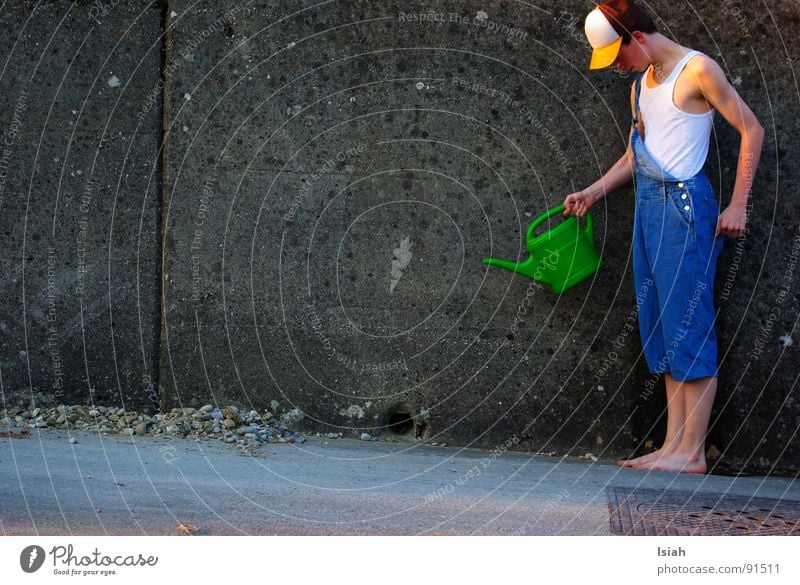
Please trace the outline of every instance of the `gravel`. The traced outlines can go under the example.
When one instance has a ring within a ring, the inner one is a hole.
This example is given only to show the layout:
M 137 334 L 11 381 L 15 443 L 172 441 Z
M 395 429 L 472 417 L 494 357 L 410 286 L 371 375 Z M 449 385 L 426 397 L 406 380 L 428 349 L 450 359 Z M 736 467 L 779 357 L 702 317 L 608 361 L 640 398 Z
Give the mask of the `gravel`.
M 49 408 L 33 408 L 13 407 L 0 411 L 0 432 L 10 436 L 24 435 L 34 428 L 50 428 L 96 432 L 106 435 L 167 436 L 179 436 L 205 440 L 218 440 L 248 449 L 266 443 L 302 443 L 306 441 L 305 437 L 290 430 L 268 411 L 241 410 L 230 404 L 221 409 L 208 404 L 198 408 L 177 408 L 165 413 L 150 415 L 113 406 L 103 406 L 61 405 Z M 78 441 L 70 439 L 73 444 Z

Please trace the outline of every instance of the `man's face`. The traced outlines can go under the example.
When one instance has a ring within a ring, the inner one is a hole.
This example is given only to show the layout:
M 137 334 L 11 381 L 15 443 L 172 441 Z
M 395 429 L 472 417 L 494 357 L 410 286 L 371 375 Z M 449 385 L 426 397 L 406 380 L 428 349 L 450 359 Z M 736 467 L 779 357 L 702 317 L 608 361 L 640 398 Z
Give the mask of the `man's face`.
M 628 43 L 622 43 L 618 52 L 616 60 L 611 64 L 620 71 L 629 72 L 642 72 L 649 66 L 650 62 L 644 49 L 634 36 Z

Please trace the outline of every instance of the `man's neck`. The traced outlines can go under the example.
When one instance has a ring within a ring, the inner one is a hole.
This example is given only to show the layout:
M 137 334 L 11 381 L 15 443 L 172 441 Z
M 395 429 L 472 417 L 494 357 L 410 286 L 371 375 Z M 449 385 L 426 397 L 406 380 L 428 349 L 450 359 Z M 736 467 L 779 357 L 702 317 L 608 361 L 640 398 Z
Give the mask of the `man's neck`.
M 654 33 L 649 36 L 649 41 L 647 50 L 650 61 L 654 68 L 658 66 L 668 75 L 689 50 L 659 33 Z
M 657 84 L 663 83 L 669 76 L 681 59 L 688 53 L 689 49 L 678 44 L 659 33 L 653 33 L 647 36 L 646 52 L 653 70 L 652 75 L 652 80 Z

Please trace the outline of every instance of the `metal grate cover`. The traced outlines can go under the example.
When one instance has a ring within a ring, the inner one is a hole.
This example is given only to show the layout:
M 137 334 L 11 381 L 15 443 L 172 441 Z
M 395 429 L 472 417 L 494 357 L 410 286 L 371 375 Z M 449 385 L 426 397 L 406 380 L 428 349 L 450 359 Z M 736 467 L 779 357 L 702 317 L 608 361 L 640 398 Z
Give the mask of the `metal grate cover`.
M 757 498 L 686 492 L 608 487 L 610 517 L 612 533 L 618 535 L 645 536 L 730 535 L 800 535 L 800 501 Z

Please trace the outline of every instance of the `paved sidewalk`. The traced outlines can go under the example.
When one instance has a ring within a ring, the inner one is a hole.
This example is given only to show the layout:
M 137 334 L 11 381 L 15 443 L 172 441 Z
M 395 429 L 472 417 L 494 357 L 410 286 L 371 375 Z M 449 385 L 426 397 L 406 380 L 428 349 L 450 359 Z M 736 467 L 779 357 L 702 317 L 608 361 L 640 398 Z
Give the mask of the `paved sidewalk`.
M 497 455 L 481 450 L 312 437 L 304 444 L 267 444 L 255 457 L 244 455 L 230 445 L 173 438 L 104 436 L 47 429 L 33 432 L 27 438 L 0 438 L 0 533 L 11 535 L 166 535 L 179 533 L 179 525 L 198 527 L 197 534 L 222 535 L 323 534 L 610 535 L 609 507 L 606 486 L 641 487 L 719 494 L 800 500 L 800 481 L 784 478 L 698 476 L 622 469 L 610 462 L 537 457 L 507 451 Z

